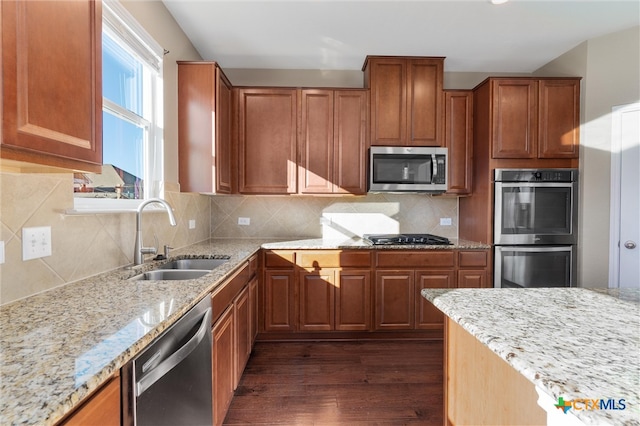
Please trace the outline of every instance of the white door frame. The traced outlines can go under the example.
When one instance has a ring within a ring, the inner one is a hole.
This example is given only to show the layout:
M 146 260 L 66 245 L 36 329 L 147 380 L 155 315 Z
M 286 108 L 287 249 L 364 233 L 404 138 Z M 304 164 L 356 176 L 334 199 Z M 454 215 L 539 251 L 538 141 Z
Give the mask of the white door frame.
M 612 107 L 612 127 L 611 150 L 611 187 L 610 210 L 610 228 L 609 273 L 609 288 L 619 288 L 620 247 L 620 212 L 621 208 L 620 204 L 621 194 L 621 164 L 622 138 L 621 132 L 622 116 L 624 112 L 635 110 L 640 108 L 640 103 L 635 103 L 624 105 Z

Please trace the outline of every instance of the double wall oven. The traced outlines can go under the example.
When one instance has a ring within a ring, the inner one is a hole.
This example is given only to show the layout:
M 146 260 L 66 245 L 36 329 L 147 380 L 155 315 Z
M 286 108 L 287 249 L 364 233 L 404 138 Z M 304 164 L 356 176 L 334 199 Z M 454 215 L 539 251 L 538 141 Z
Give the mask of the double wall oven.
M 578 210 L 578 169 L 496 169 L 494 177 L 494 245 L 495 249 L 494 286 L 518 288 L 535 287 L 568 287 L 576 285 Z

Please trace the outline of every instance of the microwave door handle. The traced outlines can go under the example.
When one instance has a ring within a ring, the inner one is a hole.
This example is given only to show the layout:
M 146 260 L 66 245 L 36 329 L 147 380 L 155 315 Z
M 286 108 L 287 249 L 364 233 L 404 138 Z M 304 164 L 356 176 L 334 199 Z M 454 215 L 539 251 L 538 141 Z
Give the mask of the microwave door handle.
M 437 176 L 438 167 L 437 166 L 436 155 L 434 154 L 431 155 L 432 159 L 432 166 L 433 174 L 432 174 L 434 178 Z

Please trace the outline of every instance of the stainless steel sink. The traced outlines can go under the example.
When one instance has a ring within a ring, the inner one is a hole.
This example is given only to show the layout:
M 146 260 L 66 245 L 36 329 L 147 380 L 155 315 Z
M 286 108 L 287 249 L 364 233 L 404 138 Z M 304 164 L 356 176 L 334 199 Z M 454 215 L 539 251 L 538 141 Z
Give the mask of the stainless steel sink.
M 132 280 L 187 280 L 201 277 L 209 273 L 211 271 L 207 270 L 181 269 L 159 269 L 150 271 L 135 276 L 129 279 Z
M 164 270 L 168 269 L 181 270 L 212 270 L 218 267 L 227 262 L 230 259 L 179 259 L 160 266 L 159 268 Z

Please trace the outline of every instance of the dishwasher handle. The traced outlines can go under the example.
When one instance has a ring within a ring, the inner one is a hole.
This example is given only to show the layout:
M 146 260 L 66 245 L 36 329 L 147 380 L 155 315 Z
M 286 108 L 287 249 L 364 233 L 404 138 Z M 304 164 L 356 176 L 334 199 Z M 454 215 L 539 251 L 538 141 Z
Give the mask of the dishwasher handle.
M 162 377 L 170 371 L 189 355 L 200 343 L 205 337 L 211 323 L 212 309 L 208 307 L 202 318 L 200 326 L 198 330 L 190 340 L 148 373 L 143 376 L 136 384 L 136 398 L 141 395 Z

